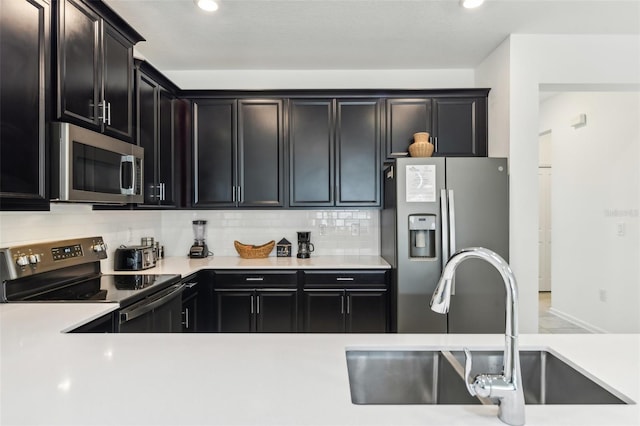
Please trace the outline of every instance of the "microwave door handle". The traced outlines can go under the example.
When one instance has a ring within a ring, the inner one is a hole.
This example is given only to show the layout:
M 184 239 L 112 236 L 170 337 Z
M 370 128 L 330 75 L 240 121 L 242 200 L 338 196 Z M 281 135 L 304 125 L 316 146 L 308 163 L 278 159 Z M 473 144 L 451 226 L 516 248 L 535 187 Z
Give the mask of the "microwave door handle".
M 132 189 L 136 187 L 135 158 L 133 155 L 124 155 L 121 157 L 120 168 L 120 189 L 122 194 L 131 194 L 133 193 Z M 123 186 L 124 164 L 126 163 L 131 163 L 131 173 L 129 181 L 131 186 L 126 188 Z

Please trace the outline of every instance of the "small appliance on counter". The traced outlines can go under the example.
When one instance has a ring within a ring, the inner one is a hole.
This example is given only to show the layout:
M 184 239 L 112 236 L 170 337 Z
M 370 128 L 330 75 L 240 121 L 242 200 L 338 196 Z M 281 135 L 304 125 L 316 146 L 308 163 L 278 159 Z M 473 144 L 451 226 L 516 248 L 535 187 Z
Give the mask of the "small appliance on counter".
M 141 245 L 139 246 L 122 246 L 116 249 L 114 257 L 114 271 L 134 271 L 148 269 L 156 265 L 156 258 L 153 246 Z
M 194 242 L 190 249 L 189 254 L 189 258 L 203 258 L 207 257 L 210 253 L 207 246 L 205 242 L 206 225 L 207 221 L 205 220 L 194 220 L 192 223 L 194 234 Z
M 310 253 L 314 251 L 314 245 L 310 241 L 310 232 L 307 231 L 303 232 L 297 232 L 298 236 L 298 249 L 297 258 L 310 258 Z

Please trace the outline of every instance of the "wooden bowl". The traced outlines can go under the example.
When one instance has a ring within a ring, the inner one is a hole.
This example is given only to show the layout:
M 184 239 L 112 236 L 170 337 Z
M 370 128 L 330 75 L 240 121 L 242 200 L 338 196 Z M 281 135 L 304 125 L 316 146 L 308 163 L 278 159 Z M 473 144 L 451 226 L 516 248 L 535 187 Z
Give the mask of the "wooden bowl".
M 275 241 L 273 240 L 259 246 L 244 244 L 234 240 L 234 246 L 241 258 L 251 259 L 260 258 L 264 258 L 268 257 L 270 253 L 273 249 L 275 245 Z

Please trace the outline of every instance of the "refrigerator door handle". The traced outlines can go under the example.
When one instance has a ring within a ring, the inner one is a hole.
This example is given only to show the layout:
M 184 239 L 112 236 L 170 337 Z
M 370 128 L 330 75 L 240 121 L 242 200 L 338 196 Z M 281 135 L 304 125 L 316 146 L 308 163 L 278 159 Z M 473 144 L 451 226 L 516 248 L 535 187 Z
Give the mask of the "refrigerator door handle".
M 453 256 L 456 252 L 456 235 L 455 214 L 454 191 L 449 189 L 448 194 L 448 207 L 449 229 L 449 257 Z M 455 276 L 452 281 L 451 288 L 451 294 L 455 296 Z
M 441 207 L 441 237 L 442 245 L 441 256 L 442 269 L 443 271 L 449 258 L 449 235 L 448 212 L 447 192 L 443 188 L 440 195 Z
M 449 253 L 449 257 L 453 256 L 456 252 L 456 231 L 455 214 L 454 191 L 449 189 L 448 194 L 448 205 L 449 227 L 449 238 L 450 240 L 449 245 L 450 249 Z

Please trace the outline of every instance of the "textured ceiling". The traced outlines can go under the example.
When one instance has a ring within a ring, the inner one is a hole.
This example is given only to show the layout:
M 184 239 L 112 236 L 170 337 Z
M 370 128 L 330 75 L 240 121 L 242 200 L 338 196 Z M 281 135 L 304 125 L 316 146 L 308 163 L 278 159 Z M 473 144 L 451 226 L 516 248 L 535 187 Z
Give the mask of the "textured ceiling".
M 209 14 L 200 11 L 191 0 L 103 0 L 148 40 L 137 45 L 136 50 L 161 70 L 314 69 L 430 69 L 474 68 L 510 34 L 636 34 L 640 34 L 640 0 L 489 0 L 479 9 L 467 10 L 460 7 L 458 0 L 221 0 L 219 11 Z

